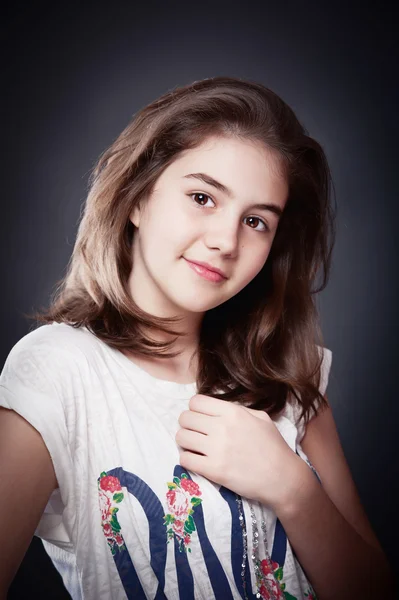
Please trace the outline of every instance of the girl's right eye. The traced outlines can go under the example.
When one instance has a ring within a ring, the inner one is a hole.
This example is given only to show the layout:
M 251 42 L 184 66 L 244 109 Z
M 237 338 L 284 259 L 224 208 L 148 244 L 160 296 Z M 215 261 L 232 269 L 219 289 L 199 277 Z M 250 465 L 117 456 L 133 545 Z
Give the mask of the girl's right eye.
M 208 195 L 203 193 L 197 193 L 199 192 L 190 194 L 188 195 L 192 198 L 194 196 L 202 197 L 204 199 L 210 199 L 213 203 L 213 199 Z M 204 204 L 200 204 L 200 206 L 204 206 Z M 193 201 L 198 204 L 195 200 Z

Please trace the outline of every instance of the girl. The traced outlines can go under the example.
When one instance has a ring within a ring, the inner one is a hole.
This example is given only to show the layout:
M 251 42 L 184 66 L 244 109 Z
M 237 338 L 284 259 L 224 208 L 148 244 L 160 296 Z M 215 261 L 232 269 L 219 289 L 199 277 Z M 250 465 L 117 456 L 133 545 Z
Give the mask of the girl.
M 73 599 L 270 599 L 387 597 L 389 572 L 385 556 L 363 510 L 341 448 L 326 395 L 332 352 L 323 347 L 314 297 L 327 283 L 334 233 L 334 217 L 330 202 L 330 174 L 323 148 L 307 134 L 290 108 L 274 93 L 258 83 L 227 77 L 214 77 L 172 90 L 141 110 L 101 158 L 95 170 L 69 268 L 48 310 L 36 316 L 42 325 L 26 335 L 11 349 L 1 376 L 1 448 L 2 490 L 0 506 L 7 541 L 0 586 L 5 594 L 33 534 L 40 536 Z M 320 267 L 323 281 L 313 286 Z

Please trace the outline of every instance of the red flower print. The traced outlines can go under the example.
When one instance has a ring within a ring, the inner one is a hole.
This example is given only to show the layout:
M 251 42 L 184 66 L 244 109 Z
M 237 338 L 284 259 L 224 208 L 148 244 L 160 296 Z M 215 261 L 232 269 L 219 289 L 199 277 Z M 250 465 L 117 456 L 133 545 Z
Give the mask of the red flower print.
M 191 552 L 191 548 L 188 547 L 191 542 L 191 534 L 196 531 L 195 521 L 193 516 L 195 509 L 203 502 L 200 497 L 202 493 L 197 483 L 188 478 L 187 474 L 183 474 L 180 478 L 176 476 L 173 477 L 173 482 L 168 482 L 168 490 L 166 493 L 166 499 L 168 507 L 168 512 L 164 516 L 164 523 L 167 528 L 168 544 L 171 539 L 175 538 L 178 542 L 180 552 L 186 551 Z
M 101 489 L 99 492 L 99 500 L 100 504 L 102 521 L 108 521 L 111 516 L 110 509 L 111 511 L 112 504 L 110 499 Z
M 285 596 L 276 578 L 275 572 L 280 568 L 279 564 L 275 561 L 271 561 L 271 567 L 268 560 L 264 559 L 258 563 L 259 571 L 257 578 L 258 591 L 262 594 L 262 598 L 270 599 L 271 597 L 283 600 Z M 269 592 L 268 588 L 272 590 Z M 272 596 L 269 596 L 271 592 Z
M 118 552 L 122 552 L 126 551 L 126 546 L 121 531 L 121 527 L 118 521 L 117 512 L 119 509 L 118 505 L 123 501 L 124 495 L 122 492 L 122 487 L 118 478 L 114 476 L 108 475 L 103 471 L 98 479 L 98 484 L 99 504 L 101 512 L 101 525 L 109 548 L 113 556 Z
M 263 559 L 261 562 L 261 568 L 262 572 L 264 575 L 268 575 L 270 573 L 270 569 L 268 561 L 265 560 L 267 559 Z
M 175 520 L 172 525 L 173 531 L 178 535 L 183 536 L 184 530 L 184 521 L 180 520 Z
M 270 600 L 270 594 L 266 587 L 262 584 L 259 589 L 259 593 L 261 594 L 262 599 L 266 600 Z
M 269 565 L 268 561 L 265 560 L 267 559 L 263 559 L 261 562 L 261 569 L 264 575 L 267 575 L 272 572 Z M 277 569 L 279 568 L 279 563 L 275 561 L 271 561 L 273 572 Z
M 192 480 L 187 478 L 182 478 L 180 482 L 181 487 L 192 496 L 199 496 L 203 493 L 200 490 L 200 489 L 198 484 Z
M 267 580 L 272 589 L 272 592 L 275 594 L 276 598 L 281 598 L 283 599 L 285 597 L 278 583 L 274 577 L 272 578 L 269 576 Z
M 175 496 L 176 498 L 175 490 L 173 489 L 169 489 L 166 495 L 168 506 L 173 506 L 175 502 Z
M 191 505 L 190 501 L 185 492 L 180 488 L 176 488 L 173 490 L 169 490 L 166 495 L 169 509 L 176 517 L 187 516 L 190 509 Z
M 123 490 L 120 484 L 119 479 L 113 476 L 105 476 L 101 478 L 100 479 L 100 488 L 105 491 L 108 491 L 112 493 Z

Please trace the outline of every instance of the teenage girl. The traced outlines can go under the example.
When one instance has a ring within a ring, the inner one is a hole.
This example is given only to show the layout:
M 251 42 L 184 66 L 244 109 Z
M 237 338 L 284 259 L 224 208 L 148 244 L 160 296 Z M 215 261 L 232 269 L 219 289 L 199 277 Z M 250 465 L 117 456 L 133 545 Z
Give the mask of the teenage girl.
M 325 287 L 329 272 L 334 233 L 330 172 L 323 149 L 305 130 L 287 104 L 264 85 L 236 78 L 214 77 L 171 90 L 139 112 L 96 165 L 66 278 L 58 285 L 49 309 L 35 315 L 40 324 L 10 350 L 0 380 L 0 509 L 3 540 L 0 567 L 0 588 L 3 599 L 34 534 L 40 537 L 73 600 L 166 599 L 316 599 L 390 598 L 391 571 L 362 506 L 340 444 L 326 392 L 332 352 L 323 346 L 314 295 Z M 321 282 L 314 284 L 321 269 Z

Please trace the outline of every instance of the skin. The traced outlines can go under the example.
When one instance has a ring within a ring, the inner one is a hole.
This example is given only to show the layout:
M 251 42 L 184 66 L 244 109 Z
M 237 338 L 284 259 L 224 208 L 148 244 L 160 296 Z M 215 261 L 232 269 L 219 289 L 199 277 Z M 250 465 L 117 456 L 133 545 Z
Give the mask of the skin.
M 178 328 L 186 334 L 173 346 L 182 354 L 166 363 L 161 360 L 150 360 L 137 356 L 133 359 L 155 375 L 183 383 L 195 380 L 196 363 L 189 363 L 197 346 L 201 323 L 205 312 L 225 302 L 243 289 L 259 273 L 268 257 L 276 233 L 279 217 L 268 210 L 250 209 L 254 203 L 274 203 L 283 211 L 288 195 L 288 184 L 281 172 L 279 156 L 260 143 L 229 138 L 211 137 L 197 148 L 182 153 L 161 175 L 149 200 L 139 209 L 133 209 L 130 219 L 136 227 L 132 250 L 133 267 L 128 282 L 130 294 L 139 307 L 156 316 L 179 316 L 182 320 Z M 223 270 L 229 278 L 217 284 L 205 280 L 189 267 L 184 258 L 206 262 Z M 186 174 L 204 172 L 230 188 L 233 193 L 231 198 L 202 181 L 184 178 Z M 158 340 L 165 336 L 150 334 Z

